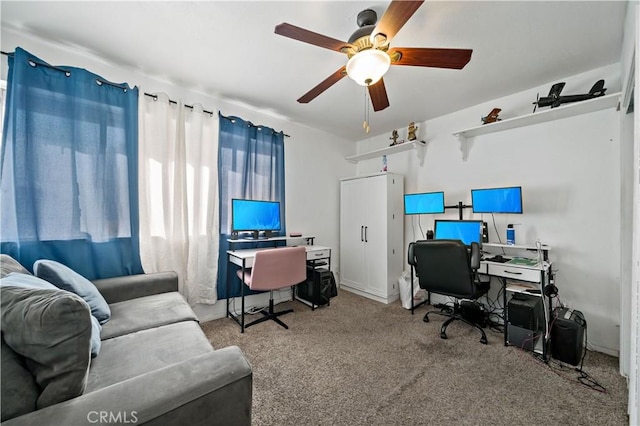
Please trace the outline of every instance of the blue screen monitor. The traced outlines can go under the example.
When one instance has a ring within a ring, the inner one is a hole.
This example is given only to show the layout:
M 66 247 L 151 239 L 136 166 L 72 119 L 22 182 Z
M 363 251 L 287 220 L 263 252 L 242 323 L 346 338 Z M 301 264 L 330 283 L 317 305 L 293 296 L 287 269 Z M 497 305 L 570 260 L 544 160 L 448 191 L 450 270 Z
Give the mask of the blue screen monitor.
M 232 231 L 277 231 L 281 229 L 280 216 L 280 203 L 276 201 L 265 201 L 241 199 L 232 199 Z
M 473 241 L 481 245 L 481 239 L 482 221 L 468 220 L 435 220 L 434 239 L 438 240 L 445 239 L 461 240 L 465 245 L 470 246 Z
M 428 193 L 404 194 L 404 211 L 405 215 L 422 214 L 435 214 L 444 213 L 445 209 L 444 202 L 444 192 L 432 192 Z
M 477 213 L 511 213 L 520 214 L 523 212 L 522 203 L 522 194 L 521 187 L 507 187 L 503 188 L 471 189 L 472 212 Z

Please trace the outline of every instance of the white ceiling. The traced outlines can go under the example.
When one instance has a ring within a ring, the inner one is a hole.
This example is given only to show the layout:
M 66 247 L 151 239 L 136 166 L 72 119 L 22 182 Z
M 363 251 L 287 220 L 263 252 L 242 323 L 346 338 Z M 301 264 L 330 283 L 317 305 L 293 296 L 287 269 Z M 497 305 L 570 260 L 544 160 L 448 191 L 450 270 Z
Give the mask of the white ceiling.
M 379 112 L 370 112 L 371 134 L 363 133 L 364 89 L 348 78 L 344 78 L 308 104 L 296 103 L 298 98 L 345 64 L 347 58 L 342 54 L 274 34 L 274 26 L 286 22 L 344 41 L 357 29 L 356 16 L 362 9 L 371 8 L 381 17 L 389 2 L 371 1 L 305 1 L 283 2 L 270 1 L 138 2 L 15 2 L 2 0 L 1 5 L 1 27 L 34 34 L 60 44 L 75 46 L 112 62 L 227 101 L 235 102 L 352 140 L 358 140 L 406 127 L 410 121 L 422 121 L 490 100 L 619 61 L 627 2 L 621 1 L 528 1 L 426 1 L 390 43 L 392 47 L 473 48 L 472 58 L 464 70 L 393 66 L 384 78 L 391 107 Z M 46 52 L 32 52 L 46 60 Z M 233 111 L 222 111 L 231 116 Z

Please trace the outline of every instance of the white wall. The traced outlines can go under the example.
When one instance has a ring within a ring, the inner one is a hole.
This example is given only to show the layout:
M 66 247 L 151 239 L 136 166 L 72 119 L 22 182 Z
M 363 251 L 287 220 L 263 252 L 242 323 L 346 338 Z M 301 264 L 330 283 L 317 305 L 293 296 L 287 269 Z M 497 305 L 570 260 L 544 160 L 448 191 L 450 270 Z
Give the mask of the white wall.
M 501 186 L 523 186 L 523 215 L 495 215 L 495 223 L 504 243 L 506 223 L 516 223 L 516 243 L 533 245 L 537 239 L 553 247 L 551 254 L 561 301 L 583 312 L 588 322 L 588 339 L 591 347 L 616 355 L 619 347 L 620 295 L 620 118 L 614 108 L 565 119 L 471 138 L 468 159 L 464 160 L 453 132 L 480 125 L 480 118 L 494 107 L 502 108 L 501 117 L 505 119 L 530 113 L 538 91 L 543 97 L 555 81 L 548 84 L 419 124 L 418 138 L 427 141 L 424 165 L 420 167 L 413 151 L 390 155 L 388 159 L 388 170 L 405 175 L 405 193 L 444 190 L 446 205 L 454 205 L 460 201 L 471 205 L 470 189 Z M 620 91 L 619 65 L 615 64 L 583 74 L 566 78 L 565 94 L 585 93 L 598 78 L 605 78 L 608 94 Z M 380 148 L 389 144 L 389 134 L 358 142 L 358 153 Z M 405 218 L 405 245 L 421 236 L 414 216 Z M 421 215 L 422 230 L 433 229 L 433 218 L 457 218 L 458 210 L 452 209 L 441 215 Z M 358 174 L 364 174 L 380 170 L 381 158 L 358 163 Z M 490 215 L 474 215 L 489 222 L 490 241 L 498 241 Z M 401 138 L 406 137 L 406 129 L 399 129 Z M 465 218 L 473 218 L 468 208 L 464 214 Z M 438 102 L 426 96 L 425 102 Z
M 215 111 L 220 110 L 225 116 L 238 116 L 257 124 L 266 125 L 291 136 L 285 139 L 286 224 L 288 232 L 297 231 L 316 236 L 316 244 L 332 247 L 332 269 L 337 269 L 339 258 L 339 177 L 355 175 L 355 166 L 344 160 L 345 156 L 355 154 L 354 143 L 296 123 L 284 120 L 266 112 L 253 110 L 245 106 L 238 105 L 146 75 L 136 70 L 115 65 L 106 60 L 74 47 L 58 45 L 28 34 L 15 32 L 2 27 L 1 38 L 1 49 L 9 53 L 17 47 L 21 47 L 51 64 L 64 65 L 86 68 L 110 81 L 127 83 L 138 86 L 142 92 L 166 92 L 171 99 L 182 99 L 186 104 L 201 103 L 206 110 Z M 202 321 L 225 316 L 225 309 L 223 301 L 212 306 L 197 305 L 194 309 Z M 265 303 L 268 298 L 268 293 L 249 297 L 248 306 Z M 7 60 L 4 55 L 1 59 L 1 79 L 7 79 Z M 144 65 L 144 57 L 139 62 Z M 288 297 L 282 293 L 281 298 Z

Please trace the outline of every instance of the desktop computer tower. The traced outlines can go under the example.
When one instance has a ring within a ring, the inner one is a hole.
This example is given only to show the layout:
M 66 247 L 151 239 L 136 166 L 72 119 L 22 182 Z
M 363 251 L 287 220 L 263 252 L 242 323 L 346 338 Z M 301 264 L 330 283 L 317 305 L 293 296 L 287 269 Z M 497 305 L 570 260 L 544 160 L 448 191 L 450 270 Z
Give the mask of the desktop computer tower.
M 536 339 L 537 335 L 543 332 L 538 332 L 526 328 L 520 327 L 510 324 L 508 324 L 507 329 L 508 341 L 509 345 L 515 346 L 521 349 L 529 351 L 533 351 L 535 347 Z
M 580 364 L 586 347 L 586 321 L 583 315 L 580 311 L 563 308 L 556 308 L 553 312 L 551 330 L 551 356 L 555 359 L 576 366 Z
M 530 296 L 519 293 L 514 293 L 507 305 L 507 329 L 508 343 L 512 345 L 528 351 L 533 351 L 539 336 L 544 332 L 540 328 L 542 317 L 542 304 L 540 296 Z
M 328 269 L 316 269 L 309 267 L 307 269 L 307 277 L 306 281 L 296 286 L 296 294 L 298 298 L 305 300 L 315 305 L 323 305 L 327 304 L 332 296 L 332 290 L 333 274 Z
M 538 330 L 542 316 L 542 304 L 540 296 L 531 296 L 515 293 L 510 300 L 507 307 L 508 324 L 530 330 Z

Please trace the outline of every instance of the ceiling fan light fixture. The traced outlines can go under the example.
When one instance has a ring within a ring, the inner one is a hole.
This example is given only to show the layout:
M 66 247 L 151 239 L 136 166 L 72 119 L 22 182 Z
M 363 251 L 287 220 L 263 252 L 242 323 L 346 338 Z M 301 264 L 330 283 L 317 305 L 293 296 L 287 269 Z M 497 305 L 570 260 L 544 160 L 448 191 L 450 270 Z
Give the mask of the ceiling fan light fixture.
M 368 49 L 358 53 L 350 58 L 346 66 L 346 70 L 349 77 L 362 86 L 368 86 L 377 83 L 389 69 L 391 61 L 389 55 L 383 51 L 375 49 Z

